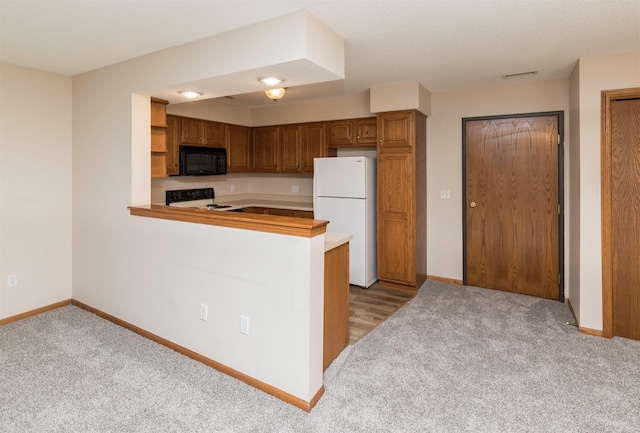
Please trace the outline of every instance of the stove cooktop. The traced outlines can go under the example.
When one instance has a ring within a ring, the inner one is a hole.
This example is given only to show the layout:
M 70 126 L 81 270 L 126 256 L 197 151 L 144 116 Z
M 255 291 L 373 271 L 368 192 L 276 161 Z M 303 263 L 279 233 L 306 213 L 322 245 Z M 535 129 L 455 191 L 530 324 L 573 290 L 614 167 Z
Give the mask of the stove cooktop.
M 177 190 L 170 190 L 166 191 L 166 205 L 169 206 L 210 210 L 217 211 L 240 211 L 241 207 L 228 204 L 214 203 L 215 195 L 213 188 L 198 188 L 200 189 Z

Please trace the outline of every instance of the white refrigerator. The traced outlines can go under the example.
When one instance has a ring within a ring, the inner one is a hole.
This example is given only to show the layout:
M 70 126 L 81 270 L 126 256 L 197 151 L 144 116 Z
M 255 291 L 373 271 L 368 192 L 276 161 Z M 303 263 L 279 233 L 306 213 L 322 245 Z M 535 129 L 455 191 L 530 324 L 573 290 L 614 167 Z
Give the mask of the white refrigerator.
M 350 284 L 366 288 L 377 281 L 376 198 L 376 158 L 359 156 L 355 157 L 342 157 L 314 158 L 313 192 L 314 196 L 314 219 L 330 221 L 326 231 L 345 234 L 351 234 L 353 238 L 349 245 L 349 264 Z

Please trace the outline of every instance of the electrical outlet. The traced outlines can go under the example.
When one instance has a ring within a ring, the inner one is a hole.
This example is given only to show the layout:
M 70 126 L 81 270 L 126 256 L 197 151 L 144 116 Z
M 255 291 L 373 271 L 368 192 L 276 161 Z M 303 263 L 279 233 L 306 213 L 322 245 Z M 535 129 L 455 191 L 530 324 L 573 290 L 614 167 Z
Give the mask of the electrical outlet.
M 204 321 L 207 321 L 208 319 L 208 307 L 206 304 L 202 303 L 200 305 L 200 319 Z
M 240 316 L 240 331 L 242 334 L 249 335 L 249 318 L 245 316 Z
M 440 193 L 440 198 L 443 199 L 449 199 L 451 198 L 450 194 L 450 190 L 441 190 Z
M 235 190 L 235 186 L 234 185 L 230 185 L 229 187 L 229 191 L 232 192 L 236 191 Z
M 292 185 L 292 192 L 297 193 L 299 190 L 298 185 Z
M 7 287 L 11 288 L 12 287 L 16 287 L 18 284 L 18 276 L 15 274 L 8 276 Z

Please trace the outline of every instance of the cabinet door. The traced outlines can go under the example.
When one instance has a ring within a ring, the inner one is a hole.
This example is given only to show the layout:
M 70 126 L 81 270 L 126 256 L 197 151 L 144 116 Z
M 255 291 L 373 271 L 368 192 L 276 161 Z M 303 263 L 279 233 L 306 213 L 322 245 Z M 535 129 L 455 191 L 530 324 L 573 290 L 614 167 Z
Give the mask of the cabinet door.
M 181 123 L 181 142 L 185 144 L 200 145 L 204 144 L 204 127 L 205 121 L 197 119 L 186 118 L 182 118 Z
M 336 121 L 332 121 L 328 123 L 328 131 L 327 136 L 328 146 L 348 146 L 353 144 L 353 122 L 350 120 L 340 120 Z
M 379 153 L 377 170 L 378 188 L 377 214 L 378 220 L 378 279 L 409 285 L 416 285 L 414 219 L 415 212 L 414 189 L 414 159 L 412 154 L 404 153 Z
M 210 121 L 206 121 L 203 126 L 204 132 L 204 144 L 210 147 L 224 147 L 224 126 L 222 123 Z
M 280 171 L 288 173 L 298 173 L 300 170 L 300 161 L 301 157 L 300 153 L 301 141 L 301 129 L 300 125 L 285 125 L 280 127 L 280 137 L 279 141 L 280 151 Z
M 253 129 L 253 171 L 260 173 L 271 173 L 279 171 L 278 156 L 278 127 L 262 127 Z
M 245 207 L 244 209 L 243 207 L 243 212 L 249 213 L 260 214 L 268 214 L 269 212 L 269 208 L 261 207 Z
M 225 140 L 227 151 L 227 159 L 228 171 L 229 173 L 240 172 L 250 172 L 250 136 L 251 132 L 250 128 L 236 125 L 226 125 Z
M 315 218 L 314 217 L 313 211 L 309 211 L 293 210 L 292 212 L 292 216 L 295 217 L 311 219 Z
M 413 143 L 415 142 L 415 114 L 411 111 L 400 111 L 398 112 L 382 113 L 377 117 L 378 129 L 379 151 L 389 151 L 412 152 Z
M 180 134 L 180 119 L 175 116 L 167 115 L 167 142 L 166 165 L 167 175 L 179 175 L 179 156 Z
M 355 121 L 355 125 L 356 135 L 354 142 L 356 144 L 359 146 L 377 146 L 377 118 L 373 118 L 359 119 Z
M 315 123 L 308 123 L 301 126 L 302 135 L 301 148 L 301 172 L 309 173 L 313 173 L 313 162 L 314 158 L 327 156 L 327 148 L 325 134 L 326 122 L 317 122 Z
M 269 208 L 269 215 L 282 216 L 293 217 L 294 210 L 283 209 L 273 208 Z

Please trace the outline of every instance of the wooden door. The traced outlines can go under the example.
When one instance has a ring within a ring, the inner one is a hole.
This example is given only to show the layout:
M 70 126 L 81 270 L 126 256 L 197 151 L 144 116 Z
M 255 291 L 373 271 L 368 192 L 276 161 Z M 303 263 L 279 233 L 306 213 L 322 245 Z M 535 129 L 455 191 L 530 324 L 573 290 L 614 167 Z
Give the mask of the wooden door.
M 359 119 L 355 121 L 356 125 L 356 144 L 359 146 L 377 146 L 377 120 L 374 116 L 374 118 Z
M 640 170 L 640 89 L 632 89 L 628 91 L 612 92 L 604 92 L 606 110 L 605 114 L 603 157 L 603 323 L 603 335 L 610 337 L 614 335 L 640 340 Z M 611 304 L 611 309 L 607 312 L 607 304 Z
M 378 222 L 377 226 L 378 246 L 378 276 L 380 280 L 412 286 L 416 284 L 416 275 L 414 222 L 415 207 L 413 194 L 414 188 L 414 161 L 412 153 L 389 153 L 379 152 L 377 160 L 377 208 Z
M 560 260 L 560 242 L 559 157 L 559 126 L 562 113 L 534 115 L 463 120 L 465 177 L 464 204 L 465 221 L 464 248 L 464 284 L 513 292 L 551 299 L 562 299 Z
M 227 159 L 228 173 L 246 172 L 250 172 L 250 139 L 251 131 L 248 127 L 233 125 L 226 125 L 225 139 L 227 150 Z
M 325 122 L 316 122 L 314 123 L 303 124 L 301 127 L 301 155 L 300 172 L 313 173 L 314 158 L 327 156 L 327 148 L 325 134 Z
M 167 153 L 166 155 L 167 175 L 179 175 L 179 161 L 180 131 L 180 118 L 175 116 L 167 115 Z
M 279 142 L 280 148 L 280 172 L 295 173 L 300 172 L 300 167 L 301 127 L 298 125 L 286 125 L 280 127 L 280 138 Z
M 212 121 L 204 122 L 204 142 L 207 146 L 212 147 L 224 147 L 224 124 L 217 122 Z
M 328 146 L 348 146 L 353 143 L 352 139 L 353 133 L 353 122 L 350 120 L 340 120 L 336 121 L 332 121 L 328 123 Z
M 181 118 L 181 143 L 183 144 L 202 145 L 204 142 L 204 122 L 203 120 L 187 118 Z
M 253 128 L 253 171 L 259 173 L 274 173 L 279 171 L 278 138 L 278 127 L 270 127 Z

